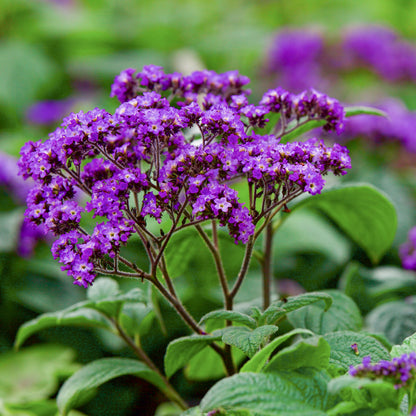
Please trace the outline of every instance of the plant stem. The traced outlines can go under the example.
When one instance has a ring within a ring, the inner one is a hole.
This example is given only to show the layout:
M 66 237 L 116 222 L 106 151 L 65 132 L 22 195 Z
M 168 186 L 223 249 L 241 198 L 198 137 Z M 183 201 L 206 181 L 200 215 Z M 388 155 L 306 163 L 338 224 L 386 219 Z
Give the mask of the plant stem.
M 238 275 L 230 294 L 231 301 L 232 301 L 238 292 L 239 289 L 247 273 L 251 258 L 254 246 L 254 242 L 255 242 L 254 236 L 250 236 L 247 244 L 246 247 L 244 258 Z
M 116 320 L 112 319 L 111 320 L 116 329 L 118 334 L 134 352 L 137 357 L 145 363 L 148 367 L 159 375 L 163 381 L 166 387 L 166 391 L 164 391 L 167 397 L 179 405 L 182 410 L 188 409 L 188 406 L 182 398 L 170 383 L 167 378 L 163 375 L 159 369 L 141 347 L 141 346 L 136 344 L 124 331 Z
M 197 231 L 206 244 L 211 253 L 214 260 L 217 272 L 223 293 L 224 301 L 224 306 L 226 310 L 232 310 L 232 298 L 230 295 L 227 278 L 223 265 L 221 256 L 219 251 L 217 235 L 216 228 L 213 223 L 213 243 L 200 225 L 195 226 Z
M 265 232 L 264 239 L 264 255 L 262 261 L 263 287 L 263 310 L 265 310 L 270 306 L 271 292 L 272 264 L 272 254 L 273 232 L 273 222 L 268 222 Z

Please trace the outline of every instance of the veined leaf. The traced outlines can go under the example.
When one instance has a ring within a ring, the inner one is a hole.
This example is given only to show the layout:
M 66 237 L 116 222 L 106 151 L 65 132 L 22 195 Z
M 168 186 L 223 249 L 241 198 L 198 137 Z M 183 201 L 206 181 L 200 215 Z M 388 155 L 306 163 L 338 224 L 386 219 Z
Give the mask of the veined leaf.
M 322 292 L 310 292 L 294 296 L 292 296 L 274 303 L 267 308 L 263 315 L 263 319 L 269 324 L 272 324 L 284 316 L 288 313 L 301 308 L 308 305 L 315 303 L 321 300 L 325 302 L 325 310 L 328 310 L 332 303 L 332 298 L 329 294 Z
M 291 337 L 295 335 L 302 334 L 315 335 L 311 331 L 304 329 L 295 329 L 283 335 L 276 338 L 263 348 L 254 355 L 251 359 L 246 362 L 240 370 L 240 373 L 245 372 L 260 372 L 273 352 L 274 352 L 276 348 L 287 340 Z
M 214 341 L 218 341 L 221 340 L 223 330 L 219 330 L 210 335 L 211 334 L 203 335 L 193 335 L 179 338 L 173 341 L 168 345 L 164 360 L 165 372 L 168 378 L 172 376 L 175 372 L 186 365 L 190 359 Z
M 359 331 L 362 327 L 362 318 L 359 310 L 357 306 L 351 298 L 339 291 L 335 290 L 326 290 L 325 292 L 333 298 L 333 302 L 329 310 L 325 311 L 325 304 L 321 301 L 307 306 L 289 313 L 288 319 L 294 327 L 301 328 L 305 328 L 310 330 L 317 334 L 323 334 L 340 330 L 344 330 Z
M 264 342 L 268 340 L 270 336 L 274 334 L 278 331 L 278 327 L 273 325 L 264 325 L 252 330 L 246 327 L 229 327 L 222 337 L 222 341 L 226 344 L 232 345 L 244 352 L 247 356 L 252 357 L 260 348 Z
M 273 372 L 285 370 L 295 370 L 302 367 L 310 367 L 320 369 L 327 367 L 329 362 L 330 352 L 330 347 L 327 341 L 321 337 L 312 337 L 300 341 L 290 346 L 283 349 L 276 354 L 264 368 L 262 372 Z
M 207 322 L 209 320 L 217 320 L 224 321 L 228 320 L 236 323 L 244 325 L 252 329 L 256 328 L 256 322 L 253 318 L 246 314 L 237 311 L 219 310 L 215 310 L 217 311 L 212 311 L 208 313 L 202 317 L 199 323 L 200 325 Z
M 288 373 L 284 376 L 279 374 L 245 373 L 226 378 L 217 383 L 210 389 L 201 402 L 200 407 L 204 413 L 221 408 L 228 410 L 245 410 L 252 411 L 255 416 L 325 416 L 322 406 L 322 397 L 326 387 L 327 380 L 321 373 L 313 371 L 308 374 L 308 384 L 300 383 L 299 388 L 296 384 L 297 378 L 295 373 Z M 288 381 L 291 377 L 294 381 Z
M 148 381 L 157 387 L 162 391 L 166 391 L 166 386 L 159 374 L 152 370 L 143 363 L 136 360 L 124 358 L 104 358 L 94 361 L 87 365 L 77 372 L 66 381 L 61 388 L 57 397 L 57 402 L 60 413 L 64 416 L 72 409 L 82 403 L 92 390 L 110 380 L 125 375 L 132 375 Z
M 395 208 L 391 201 L 380 191 L 371 185 L 367 184 L 355 184 L 353 185 L 345 185 L 325 191 L 322 194 L 307 198 L 298 203 L 293 209 L 299 209 L 303 207 L 307 207 L 317 209 L 324 213 L 333 221 L 359 246 L 364 250 L 373 262 L 379 261 L 386 251 L 391 245 L 394 239 L 397 227 L 397 217 Z
M 16 336 L 15 344 L 15 348 L 19 348 L 24 342 L 28 338 L 33 334 L 44 329 L 59 326 L 71 326 L 94 327 L 110 330 L 112 329 L 111 323 L 100 313 L 91 309 L 83 308 L 75 309 L 75 311 L 73 306 L 61 311 L 43 314 L 34 319 L 23 324 L 19 329 Z

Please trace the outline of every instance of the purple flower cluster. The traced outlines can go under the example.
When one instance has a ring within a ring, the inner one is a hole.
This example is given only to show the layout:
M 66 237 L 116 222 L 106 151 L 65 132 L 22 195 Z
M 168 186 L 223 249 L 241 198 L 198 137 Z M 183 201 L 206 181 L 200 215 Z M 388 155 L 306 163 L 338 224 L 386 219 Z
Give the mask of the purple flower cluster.
M 363 67 L 373 71 L 386 80 L 391 81 L 409 80 L 416 81 L 416 47 L 410 43 L 402 39 L 393 31 L 387 28 L 375 26 L 369 26 L 367 27 L 359 27 L 348 31 L 345 35 L 342 44 L 342 48 L 344 55 L 345 69 Z
M 392 381 L 396 389 L 409 386 L 416 373 L 416 352 L 412 352 L 409 354 L 403 354 L 402 356 L 394 358 L 390 361 L 382 360 L 376 364 L 371 364 L 371 357 L 369 356 L 364 357 L 362 364 L 355 367 L 351 365 L 349 372 L 350 375 L 356 377 L 363 377 L 373 379 L 382 379 Z
M 186 77 L 180 74 L 165 74 L 161 67 L 147 66 L 134 77 L 135 71 L 128 69 L 116 77 L 112 92 L 122 102 L 113 115 L 99 109 L 69 115 L 45 142 L 29 142 L 22 149 L 19 164 L 21 176 L 33 178 L 37 185 L 28 195 L 26 217 L 37 225 L 43 224 L 58 237 L 51 250 L 75 283 L 86 287 L 92 283 L 97 273 L 116 269 L 121 247 L 136 233 L 150 256 L 158 257 L 156 247 L 165 247 L 169 238 L 174 232 L 207 220 L 217 220 L 237 242 L 247 243 L 260 220 L 305 191 L 313 195 L 321 192 L 325 182 L 323 176 L 329 172 L 342 176 L 350 166 L 348 150 L 338 144 L 328 148 L 322 141 L 314 139 L 306 142 L 281 144 L 275 135 L 258 135 L 252 127 L 263 127 L 268 121 L 264 116 L 270 112 L 280 112 L 282 119 L 298 121 L 316 119 L 325 121 L 327 129 L 340 130 L 345 113 L 337 101 L 317 92 L 295 96 L 281 90 L 268 91 L 257 106 L 247 103 L 248 90 L 242 90 L 249 80 L 233 71 L 221 75 L 210 71 L 198 71 Z M 149 219 L 171 224 L 170 232 L 154 235 L 145 227 Z M 249 187 L 249 201 L 242 202 L 232 183 L 245 177 Z M 83 225 L 83 214 L 89 211 L 96 220 L 95 229 L 87 231 Z M 83 205 L 73 198 L 78 189 L 88 197 Z M 132 263 L 125 260 L 124 265 L 131 268 Z
M 416 271 L 416 227 L 413 227 L 409 232 L 408 237 L 408 241 L 400 247 L 400 255 L 402 262 L 403 268 Z

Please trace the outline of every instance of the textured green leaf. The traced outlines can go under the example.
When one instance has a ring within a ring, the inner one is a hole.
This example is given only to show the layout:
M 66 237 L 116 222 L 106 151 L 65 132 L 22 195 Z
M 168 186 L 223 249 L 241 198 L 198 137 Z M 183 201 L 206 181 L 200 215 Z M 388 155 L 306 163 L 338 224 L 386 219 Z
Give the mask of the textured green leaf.
M 329 294 L 322 292 L 308 292 L 310 293 L 299 294 L 301 295 L 287 297 L 285 300 L 281 300 L 270 305 L 264 313 L 263 317 L 267 323 L 272 324 L 284 316 L 289 312 L 294 311 L 303 307 L 317 302 L 321 300 L 325 302 L 325 310 L 329 309 L 332 304 L 332 298 Z
M 150 369 L 143 363 L 136 360 L 124 358 L 104 358 L 95 361 L 87 365 L 77 372 L 66 381 L 61 388 L 57 397 L 58 408 L 63 416 L 67 415 L 68 411 L 81 404 L 87 395 L 94 389 L 108 381 L 124 375 L 133 375 L 150 382 L 164 392 L 166 387 L 161 376 L 154 371 Z
M 283 343 L 291 337 L 295 335 L 301 334 L 305 334 L 314 335 L 311 331 L 304 329 L 295 329 L 287 333 L 276 338 L 263 348 L 259 351 L 249 360 L 244 364 L 239 373 L 246 372 L 260 372 L 268 360 L 271 355 L 279 345 Z
M 34 319 L 23 324 L 18 330 L 15 341 L 15 347 L 19 348 L 24 342 L 28 338 L 33 334 L 47 328 L 59 326 L 71 326 L 94 327 L 110 330 L 112 329 L 111 323 L 100 313 L 94 310 L 85 308 L 75 309 L 72 307 L 60 311 L 43 314 Z
M 202 317 L 199 323 L 201 325 L 209 320 L 219 320 L 223 322 L 227 320 L 240 324 L 244 325 L 252 329 L 256 328 L 256 322 L 253 318 L 246 314 L 236 311 L 219 310 L 215 311 L 211 311 Z
M 291 377 L 296 380 L 296 376 L 292 374 L 285 374 L 285 376 L 278 374 L 246 373 L 238 374 L 220 381 L 210 389 L 201 402 L 200 407 L 204 413 L 218 408 L 231 409 L 241 409 L 251 410 L 257 416 L 324 416 L 325 412 L 315 405 L 317 396 L 322 396 L 326 382 L 321 374 L 315 372 L 308 375 L 309 383 L 297 386 L 295 382 L 288 381 Z M 318 402 L 322 402 L 322 397 Z
M 59 385 L 59 379 L 63 376 L 67 376 L 75 371 L 79 366 L 73 362 L 76 353 L 69 348 L 64 346 L 47 344 L 40 344 L 35 346 L 29 347 L 17 352 L 13 351 L 4 352 L 0 356 L 0 398 L 6 403 L 20 404 L 45 399 L 55 393 Z
M 376 115 L 384 117 L 388 117 L 386 113 L 383 111 L 379 109 L 371 107 L 365 106 L 346 106 L 348 107 L 344 107 L 345 112 L 345 116 L 348 117 L 359 115 Z
M 332 306 L 325 313 L 325 304 L 321 302 L 316 303 L 289 313 L 288 318 L 294 327 L 299 327 L 309 329 L 317 334 L 323 334 L 340 330 L 344 330 L 359 331 L 362 327 L 362 318 L 359 309 L 352 299 L 341 292 L 336 290 L 326 290 L 325 292 L 333 298 Z
M 321 369 L 328 366 L 330 354 L 330 346 L 324 338 L 320 337 L 312 337 L 300 341 L 290 346 L 283 349 L 276 354 L 263 369 L 264 372 L 273 372 L 285 370 L 295 370 L 302 367 L 311 367 Z
M 397 217 L 395 208 L 391 201 L 380 191 L 371 185 L 367 184 L 355 184 L 353 185 L 345 185 L 325 191 L 322 194 L 307 198 L 295 205 L 294 209 L 298 209 L 302 207 L 307 207 L 317 209 L 324 213 L 333 221 L 359 246 L 364 250 L 373 262 L 379 261 L 386 251 L 391 245 L 394 239 L 397 227 Z
M 395 345 L 392 347 L 391 354 L 392 357 L 399 357 L 404 354 L 409 354 L 413 352 L 416 352 L 416 333 L 415 333 L 410 336 L 404 339 L 401 345 Z
M 252 330 L 246 327 L 229 327 L 222 337 L 222 341 L 226 344 L 232 345 L 241 350 L 248 356 L 252 357 L 270 337 L 278 331 L 278 327 L 273 325 L 264 325 Z
M 407 302 L 399 301 L 395 301 L 382 304 L 371 311 L 366 317 L 366 323 L 369 331 L 384 334 L 392 343 L 397 344 L 402 343 L 404 339 L 412 334 L 416 331 L 416 322 L 415 318 L 416 314 L 416 297 L 407 298 Z
M 325 335 L 324 338 L 329 344 L 331 348 L 330 357 L 330 366 L 336 371 L 344 373 L 348 370 L 351 365 L 355 366 L 362 363 L 363 357 L 370 355 L 373 362 L 377 362 L 381 360 L 389 360 L 390 356 L 386 348 L 381 343 L 371 336 L 351 331 L 337 331 Z M 350 346 L 357 343 L 358 354 L 355 354 L 354 350 Z
M 211 335 L 194 335 L 183 337 L 176 339 L 169 344 L 164 359 L 165 372 L 167 377 L 171 377 L 175 372 L 186 365 L 190 360 L 194 356 L 214 341 L 218 341 L 221 340 L 222 334 L 223 331 L 220 330 L 215 332 Z
M 381 410 L 391 408 L 398 408 L 400 402 L 403 397 L 404 392 L 394 388 L 394 384 L 378 380 L 372 380 L 364 378 L 352 377 L 348 375 L 343 376 L 332 379 L 328 384 L 328 390 L 331 394 L 340 396 L 344 401 L 354 401 L 359 407 L 364 409 Z

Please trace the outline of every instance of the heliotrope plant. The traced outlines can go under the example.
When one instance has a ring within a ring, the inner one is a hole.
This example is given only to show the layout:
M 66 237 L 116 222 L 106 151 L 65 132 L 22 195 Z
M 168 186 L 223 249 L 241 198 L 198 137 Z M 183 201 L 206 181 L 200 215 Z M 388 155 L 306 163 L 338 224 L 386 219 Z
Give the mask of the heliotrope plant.
M 24 178 L 32 178 L 36 184 L 27 197 L 26 221 L 45 227 L 57 237 L 51 252 L 75 283 L 88 289 L 88 300 L 61 312 L 56 321 L 50 313 L 26 324 L 18 331 L 17 346 L 33 332 L 54 324 L 71 324 L 85 322 L 85 311 L 88 307 L 106 318 L 105 328 L 117 333 L 143 362 L 126 359 L 106 359 L 92 363 L 73 376 L 61 390 L 57 403 L 64 414 L 76 404 L 77 391 L 87 391 L 117 375 L 134 374 L 153 383 L 183 410 L 188 406 L 167 379 L 206 347 L 222 361 L 225 375 L 232 376 L 221 381 L 190 414 L 223 414 L 223 408 L 250 409 L 252 405 L 218 399 L 217 393 L 228 386 L 276 384 L 277 388 L 289 388 L 291 403 L 273 398 L 272 409 L 289 410 L 294 406 L 309 414 L 317 414 L 334 404 L 326 399 L 317 407 L 290 389 L 283 376 L 275 374 L 276 369 L 297 370 L 292 376 L 328 383 L 328 376 L 324 369 L 328 365 L 331 340 L 318 336 L 306 329 L 298 329 L 276 337 L 279 323 L 288 313 L 318 302 L 326 311 L 334 300 L 343 305 L 353 302 L 343 294 L 309 293 L 273 302 L 271 291 L 272 240 L 282 212 L 290 213 L 289 202 L 303 194 L 318 195 L 324 189 L 326 174 L 344 175 L 351 166 L 347 148 L 338 144 L 329 145 L 317 138 L 291 142 L 303 132 L 318 126 L 341 133 L 347 115 L 378 112 L 371 109 L 344 108 L 338 101 L 314 90 L 295 95 L 280 88 L 268 90 L 257 105 L 249 103 L 248 78 L 235 71 L 219 74 L 212 71 L 198 71 L 186 76 L 178 73 L 166 74 L 160 66 L 145 66 L 141 73 L 129 68 L 116 77 L 111 94 L 122 102 L 113 115 L 100 109 L 69 115 L 46 141 L 29 142 L 22 148 L 19 169 Z M 210 312 L 197 322 L 180 300 L 169 269 L 166 253 L 174 235 L 190 227 L 196 229 L 212 256 L 223 297 L 224 310 Z M 148 282 L 160 292 L 195 334 L 170 342 L 165 357 L 165 375 L 149 358 L 141 346 L 139 333 L 123 304 L 144 301 L 136 292 L 120 295 L 110 279 L 96 279 L 100 275 L 126 277 Z M 263 305 L 247 314 L 234 309 L 235 298 L 247 274 L 256 242 L 263 239 L 263 252 L 256 255 L 262 265 Z M 346 193 L 366 201 L 364 226 L 370 236 L 374 217 L 385 214 L 394 225 L 394 210 L 388 200 L 371 187 L 351 188 Z M 246 247 L 239 272 L 231 280 L 227 275 L 219 245 L 219 234 L 226 231 L 234 242 Z M 271 356 L 278 346 L 296 334 L 312 336 L 294 345 L 294 350 Z M 351 238 L 360 240 L 360 227 L 345 225 L 353 210 L 350 205 L 348 215 L 342 220 L 330 209 L 326 211 L 333 220 L 350 229 Z M 133 240 L 141 242 L 146 258 L 139 263 L 123 248 Z M 345 202 L 347 194 L 338 191 L 323 200 L 324 207 L 334 197 Z M 381 358 L 389 354 L 375 338 L 368 337 L 371 345 L 376 344 Z M 103 321 L 89 315 L 90 325 L 103 327 Z M 386 248 L 384 241 L 371 255 L 379 257 Z M 235 356 L 236 349 L 245 355 L 245 361 Z M 299 354 L 306 357 L 287 366 Z M 315 351 L 319 351 L 319 364 L 311 364 L 316 358 Z

